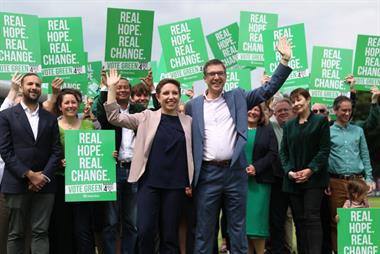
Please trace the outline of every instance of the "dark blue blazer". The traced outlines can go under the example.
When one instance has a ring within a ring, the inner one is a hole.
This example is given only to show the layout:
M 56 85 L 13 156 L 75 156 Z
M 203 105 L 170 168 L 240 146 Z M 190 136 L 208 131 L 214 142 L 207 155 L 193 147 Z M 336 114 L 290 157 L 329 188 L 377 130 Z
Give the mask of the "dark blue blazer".
M 255 139 L 254 141 L 252 154 L 250 158 L 247 158 L 250 164 L 254 166 L 256 170 L 256 174 L 255 178 L 258 183 L 275 183 L 274 173 L 273 162 L 278 160 L 279 156 L 278 151 L 278 145 L 276 137 L 272 127 L 269 123 L 268 125 L 261 125 L 257 127 Z
M 247 114 L 248 110 L 273 96 L 280 88 L 292 71 L 292 69 L 281 64 L 280 63 L 267 85 L 255 89 L 248 92 L 240 88 L 237 88 L 224 93 L 224 97 L 230 111 L 231 116 L 235 124 L 237 132 L 237 140 L 233 154 L 231 164 L 231 168 L 238 168 L 243 169 L 246 167 L 247 163 L 244 152 L 244 146 L 247 140 Z M 204 112 L 203 110 L 204 100 L 203 96 L 199 96 L 187 103 L 185 108 L 186 114 L 192 116 L 192 131 L 194 167 L 194 179 L 193 183 L 195 187 L 199 177 L 203 158 L 204 126 Z
M 40 107 L 39 112 L 39 119 L 37 140 L 35 140 L 32 130 L 24 110 L 20 104 L 0 112 L 0 153 L 5 163 L 4 174 L 1 185 L 1 192 L 6 193 L 24 193 L 28 191 L 28 180 L 24 175 L 28 170 L 41 171 L 45 175 L 50 178 L 51 182 L 46 184 L 40 192 L 49 193 L 55 191 L 55 183 L 54 174 L 60 163 L 61 155 L 61 147 L 59 139 L 59 131 L 56 117 Z

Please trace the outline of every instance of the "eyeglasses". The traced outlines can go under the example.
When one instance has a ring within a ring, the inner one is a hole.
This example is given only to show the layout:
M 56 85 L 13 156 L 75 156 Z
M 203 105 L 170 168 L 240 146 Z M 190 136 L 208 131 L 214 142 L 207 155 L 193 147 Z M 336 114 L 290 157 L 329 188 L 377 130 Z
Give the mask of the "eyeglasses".
M 226 75 L 226 72 L 222 71 L 218 72 L 212 72 L 206 73 L 206 76 L 213 77 L 215 77 L 217 75 L 223 77 Z
M 312 109 L 313 113 L 318 114 L 318 112 L 322 114 L 324 114 L 326 111 L 326 109 L 313 109 L 313 111 Z

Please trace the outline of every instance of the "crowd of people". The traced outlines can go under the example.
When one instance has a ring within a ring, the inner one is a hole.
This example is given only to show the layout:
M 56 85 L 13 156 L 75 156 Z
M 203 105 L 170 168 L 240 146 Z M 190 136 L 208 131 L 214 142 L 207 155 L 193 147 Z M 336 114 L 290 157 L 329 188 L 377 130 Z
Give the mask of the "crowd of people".
M 180 84 L 176 79 L 164 78 L 154 88 L 151 73 L 134 87 L 114 69 L 102 71 L 102 85 L 97 97 L 85 99 L 84 112 L 79 111 L 84 96 L 77 90 L 68 88 L 60 89 L 65 80 L 57 78 L 52 81 L 52 94 L 47 101 L 40 103 L 41 78 L 35 73 L 13 75 L 9 93 L 1 106 L 0 119 L 1 188 L 0 205 L 0 253 L 85 254 L 106 253 L 139 254 L 215 253 L 228 251 L 233 254 L 293 253 L 291 241 L 292 227 L 289 218 L 294 220 L 298 254 L 337 253 L 337 237 L 336 226 L 339 221 L 335 211 L 340 207 L 368 207 L 367 194 L 373 189 L 372 169 L 364 132 L 380 125 L 379 90 L 373 87 L 370 113 L 366 121 L 351 123 L 353 100 L 345 96 L 337 96 L 332 107 L 337 120 L 331 122 L 327 108 L 324 104 L 312 104 L 309 92 L 301 88 L 296 89 L 286 96 L 278 92 L 292 71 L 288 64 L 291 57 L 291 47 L 286 38 L 281 38 L 277 47 L 282 59 L 272 77 L 264 77 L 261 87 L 248 91 L 239 88 L 225 92 L 226 66 L 218 59 L 208 61 L 203 69 L 207 90 L 184 105 L 180 103 L 181 91 Z M 92 130 L 96 129 L 115 130 L 115 148 L 113 155 L 116 165 L 117 201 L 65 202 L 65 180 L 64 136 L 66 130 Z M 218 248 L 219 218 L 222 210 L 222 247 Z M 345 79 L 354 88 L 355 77 L 350 76 Z M 154 108 L 148 108 L 149 100 L 153 100 Z

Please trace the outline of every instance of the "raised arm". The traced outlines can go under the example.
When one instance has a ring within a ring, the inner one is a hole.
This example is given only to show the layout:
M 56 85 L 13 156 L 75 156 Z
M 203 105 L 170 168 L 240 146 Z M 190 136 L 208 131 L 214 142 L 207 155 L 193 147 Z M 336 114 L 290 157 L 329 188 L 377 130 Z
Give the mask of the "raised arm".
M 104 105 L 105 110 L 107 115 L 108 122 L 113 125 L 130 129 L 137 130 L 140 120 L 144 118 L 145 112 L 141 113 L 131 114 L 120 114 L 120 107 L 117 103 L 116 98 L 116 86 L 120 79 L 120 75 L 118 73 L 116 69 L 111 69 L 109 73 L 107 73 L 107 86 L 108 88 L 107 101 Z
M 43 108 L 48 111 L 52 113 L 54 113 L 53 112 L 58 95 L 60 93 L 62 84 L 64 83 L 64 80 L 61 78 L 55 78 L 52 82 L 52 93 L 51 97 L 47 100 L 43 102 Z
M 288 63 L 291 57 L 291 46 L 287 39 L 283 37 L 279 41 L 277 48 L 278 52 L 280 53 L 282 57 L 280 63 L 276 69 L 272 76 L 265 86 L 261 86 L 251 91 L 246 93 L 247 108 L 251 108 L 266 100 L 270 98 L 279 90 L 290 74 L 292 70 L 288 65 Z
M 13 76 L 12 76 L 10 89 L 7 96 L 4 101 L 0 108 L 0 111 L 6 109 L 15 105 L 15 101 L 19 90 L 20 84 L 21 78 L 22 80 L 23 75 L 16 72 Z

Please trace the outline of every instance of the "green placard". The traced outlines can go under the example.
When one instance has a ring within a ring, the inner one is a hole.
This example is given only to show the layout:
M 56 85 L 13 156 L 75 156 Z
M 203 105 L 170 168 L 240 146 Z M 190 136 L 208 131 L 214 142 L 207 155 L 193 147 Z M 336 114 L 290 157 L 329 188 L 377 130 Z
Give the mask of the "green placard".
M 189 89 L 193 89 L 193 84 L 191 83 L 181 83 L 181 96 L 180 100 L 185 103 L 190 100 L 189 96 L 186 95 L 186 93 Z
M 11 80 L 12 76 L 15 72 L 24 73 L 32 72 L 40 74 L 41 72 L 41 67 L 40 44 L 38 22 L 38 17 L 33 15 L 28 15 L 8 13 L 0 13 L 0 80 Z
M 67 130 L 65 133 L 65 157 L 66 161 L 65 178 L 65 198 L 66 202 L 94 201 L 112 201 L 116 200 L 116 177 L 115 160 L 112 155 L 115 148 L 115 134 L 113 130 Z
M 208 35 L 207 38 L 210 47 L 214 57 L 222 61 L 227 68 L 237 65 L 237 53 L 239 34 L 239 27 L 237 23 L 232 24 L 227 26 L 215 32 Z
M 105 56 L 105 61 L 106 69 L 116 68 L 120 71 L 119 73 L 126 78 L 132 77 L 141 78 L 146 76 L 150 67 L 149 63 L 151 59 L 153 30 L 154 12 L 145 10 L 118 9 L 112 8 L 107 8 L 107 22 Z
M 338 229 L 338 253 L 347 254 L 365 254 L 363 253 L 371 254 L 380 253 L 380 208 L 338 208 L 337 212 L 339 216 Z
M 250 71 L 251 70 L 245 69 L 237 70 L 227 70 L 227 77 L 226 82 L 224 88 L 225 91 L 229 91 L 231 90 L 239 87 L 247 91 L 251 90 L 251 75 Z
M 353 75 L 354 75 L 356 82 L 355 88 L 358 90 L 369 91 L 372 86 L 375 85 L 380 89 L 380 36 L 370 35 L 358 35 L 357 40 L 355 55 Z
M 335 98 L 340 95 L 346 95 L 350 90 L 349 85 L 344 82 L 345 77 L 351 73 L 352 73 L 352 59 L 353 51 L 349 49 L 313 46 L 312 62 L 310 80 L 310 92 L 312 100 L 312 103 L 320 103 L 324 104 L 329 108 L 331 108 Z
M 189 82 L 203 79 L 203 74 L 202 72 L 203 66 L 208 59 L 207 51 L 200 18 L 192 19 L 170 24 L 164 25 L 158 27 L 160 36 L 161 43 L 166 64 L 167 72 L 167 76 L 173 78 L 177 79 L 182 82 Z
M 263 31 L 277 28 L 278 18 L 278 14 L 241 11 L 240 14 L 240 23 L 238 53 L 238 64 L 244 66 L 251 68 L 261 67 L 264 66 L 264 56 L 263 35 Z
M 156 61 L 151 61 L 150 64 L 152 72 L 153 83 L 155 86 L 155 84 L 158 79 L 157 77 L 158 73 L 158 62 Z
M 88 86 L 87 95 L 90 97 L 94 97 L 98 94 L 98 90 L 101 84 L 101 78 L 102 66 L 102 62 L 100 61 L 95 61 L 93 62 L 88 62 L 87 68 L 88 80 Z
M 306 45 L 304 24 L 295 24 L 297 25 L 286 26 L 263 32 L 264 48 L 264 65 L 267 75 L 271 76 L 274 72 L 281 59 L 281 54 L 277 52 L 276 45 L 281 37 L 287 37 L 292 45 L 292 57 L 288 64 L 293 70 L 280 90 L 285 93 L 287 93 L 299 87 L 308 89 L 309 79 L 309 74 L 307 58 L 307 50 Z
M 87 58 L 83 48 L 83 43 L 82 22 L 80 17 L 64 17 L 60 18 L 39 18 L 41 48 L 42 66 L 43 81 L 50 84 L 55 77 L 59 77 L 64 79 L 64 87 L 68 87 L 78 89 L 85 95 L 87 92 L 87 73 L 86 69 L 87 65 Z

